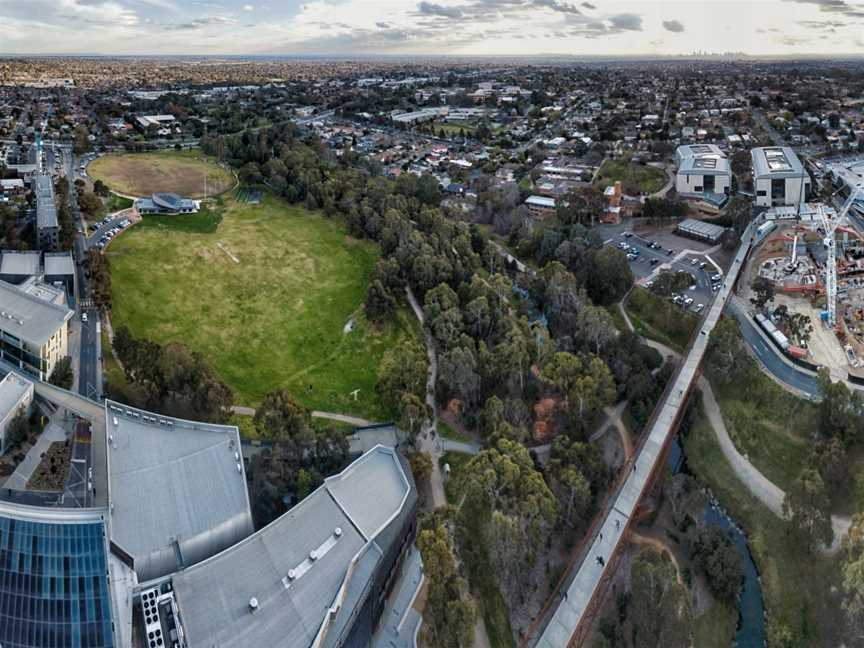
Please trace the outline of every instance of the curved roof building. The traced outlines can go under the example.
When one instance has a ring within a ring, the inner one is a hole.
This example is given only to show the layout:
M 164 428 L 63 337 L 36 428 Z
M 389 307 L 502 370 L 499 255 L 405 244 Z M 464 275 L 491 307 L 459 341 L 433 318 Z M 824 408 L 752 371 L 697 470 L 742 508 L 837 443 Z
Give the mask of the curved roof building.
M 138 199 L 135 204 L 138 211 L 143 214 L 162 214 L 189 213 L 197 211 L 199 207 L 199 203 L 194 200 L 184 198 L 173 192 L 161 192 L 159 193 L 154 193 L 151 197 Z

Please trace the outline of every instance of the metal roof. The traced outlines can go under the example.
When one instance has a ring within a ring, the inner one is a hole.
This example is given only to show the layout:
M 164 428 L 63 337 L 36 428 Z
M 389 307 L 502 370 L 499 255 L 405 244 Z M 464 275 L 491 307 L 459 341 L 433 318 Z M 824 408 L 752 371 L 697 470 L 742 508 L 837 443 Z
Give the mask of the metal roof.
M 173 584 L 190 647 L 237 646 L 260 646 L 292 648 L 309 645 L 324 636 L 323 646 L 332 645 L 350 628 L 354 611 L 364 602 L 377 565 L 389 547 L 380 547 L 376 541 L 383 530 L 409 508 L 408 503 L 415 491 L 396 450 L 379 446 L 372 449 L 339 474 L 325 480 L 324 484 L 276 521 L 226 551 L 174 575 Z M 258 601 L 254 612 L 249 603 L 253 596 Z
M 41 254 L 39 251 L 8 251 L 4 250 L 0 262 L 0 275 L 29 276 L 39 275 Z
M 53 182 L 51 176 L 47 174 L 41 174 L 36 176 L 36 183 L 35 188 L 37 207 L 37 228 L 41 229 L 58 227 L 57 211 L 55 203 Z
M 57 253 L 46 253 L 44 257 L 44 274 L 48 276 L 69 275 L 74 275 L 74 263 L 71 252 L 59 252 Z
M 239 431 L 236 427 L 195 423 L 157 415 L 107 400 L 106 405 L 106 424 L 108 439 L 108 462 L 112 541 L 134 558 L 135 570 L 140 581 L 158 577 L 199 562 L 238 542 L 253 532 L 253 527 L 240 449 Z
M 778 147 L 751 148 L 751 159 L 755 177 L 764 177 L 764 176 L 781 178 L 790 177 L 801 177 L 805 172 L 800 160 L 792 149 L 788 147 Z
M 22 291 L 15 286 L 4 281 L 0 281 L 0 329 L 37 347 L 42 347 L 73 315 L 73 311 L 65 307 L 43 301 Z
M 724 156 L 719 156 L 711 154 L 706 154 L 694 156 L 686 157 L 682 160 L 678 170 L 678 174 L 687 174 L 727 176 L 731 174 L 729 160 Z

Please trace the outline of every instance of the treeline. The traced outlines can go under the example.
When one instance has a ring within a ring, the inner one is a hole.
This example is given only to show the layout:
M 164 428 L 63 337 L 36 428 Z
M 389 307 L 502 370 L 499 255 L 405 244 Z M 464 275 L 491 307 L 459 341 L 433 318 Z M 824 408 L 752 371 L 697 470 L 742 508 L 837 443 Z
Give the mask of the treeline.
M 185 345 L 178 343 L 163 345 L 150 340 L 134 337 L 126 326 L 120 326 L 114 333 L 113 347 L 128 382 L 134 389 L 125 394 L 124 400 L 164 414 L 186 418 L 221 423 L 228 419 L 233 399 L 232 390 L 219 379 L 200 353 L 189 350 Z

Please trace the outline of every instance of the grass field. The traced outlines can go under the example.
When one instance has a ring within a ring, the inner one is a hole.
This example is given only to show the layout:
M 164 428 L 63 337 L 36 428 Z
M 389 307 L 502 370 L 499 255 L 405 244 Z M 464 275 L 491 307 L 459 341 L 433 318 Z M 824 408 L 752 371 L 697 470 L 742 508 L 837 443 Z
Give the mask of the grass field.
M 624 194 L 636 195 L 640 193 L 653 193 L 660 190 L 666 183 L 668 178 L 663 170 L 654 167 L 633 163 L 628 160 L 605 160 L 599 172 L 595 183 L 604 187 L 617 181 L 621 181 Z
M 88 167 L 87 172 L 94 180 L 101 179 L 112 191 L 135 196 L 147 196 L 156 192 L 175 192 L 185 197 L 200 198 L 204 196 L 204 179 L 206 174 L 208 195 L 215 195 L 234 187 L 233 174 L 207 159 L 198 149 L 179 151 L 163 151 L 150 153 L 105 155 L 94 160 Z
M 839 556 L 828 557 L 818 552 L 809 555 L 796 544 L 786 525 L 747 492 L 726 460 L 703 415 L 685 438 L 684 446 L 690 469 L 696 478 L 709 487 L 722 505 L 747 534 L 750 549 L 759 570 L 769 623 L 784 626 L 793 633 L 795 640 L 786 646 L 839 646 L 837 632 L 842 626 L 842 612 L 835 590 L 840 581 Z
M 789 393 L 759 370 L 754 361 L 749 359 L 745 366 L 727 385 L 715 379 L 712 383 L 729 433 L 737 449 L 749 459 L 766 477 L 783 490 L 787 490 L 800 472 L 813 445 L 812 436 L 814 430 L 818 428 L 818 406 Z
M 254 407 L 267 391 L 283 385 L 301 402 L 312 409 L 347 412 L 379 420 L 388 418 L 374 390 L 382 354 L 406 336 L 418 335 L 416 325 L 407 310 L 399 312 L 396 322 L 379 330 L 365 321 L 362 308 L 368 276 L 379 255 L 376 245 L 350 238 L 341 224 L 267 196 L 260 205 L 241 204 L 228 197 L 220 199 L 220 206 L 191 215 L 148 217 L 114 242 L 110 249 L 113 296 L 113 325 L 127 324 L 134 335 L 162 342 L 179 341 L 202 353 L 235 393 L 235 403 Z M 343 328 L 352 317 L 357 322 L 353 331 L 344 335 Z M 359 388 L 356 403 L 349 393 Z
M 676 350 L 681 351 L 686 347 L 698 323 L 699 319 L 696 315 L 679 307 L 641 287 L 635 286 L 624 306 L 638 334 L 660 342 Z

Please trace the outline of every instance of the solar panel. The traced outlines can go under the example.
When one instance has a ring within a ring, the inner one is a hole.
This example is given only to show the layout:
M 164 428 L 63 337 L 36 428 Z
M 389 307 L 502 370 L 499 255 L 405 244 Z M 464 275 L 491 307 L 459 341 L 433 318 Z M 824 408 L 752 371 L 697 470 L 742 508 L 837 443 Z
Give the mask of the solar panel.
M 5 648 L 111 648 L 113 644 L 104 529 L 102 522 L 84 523 L 46 523 L 0 517 L 0 644 Z

